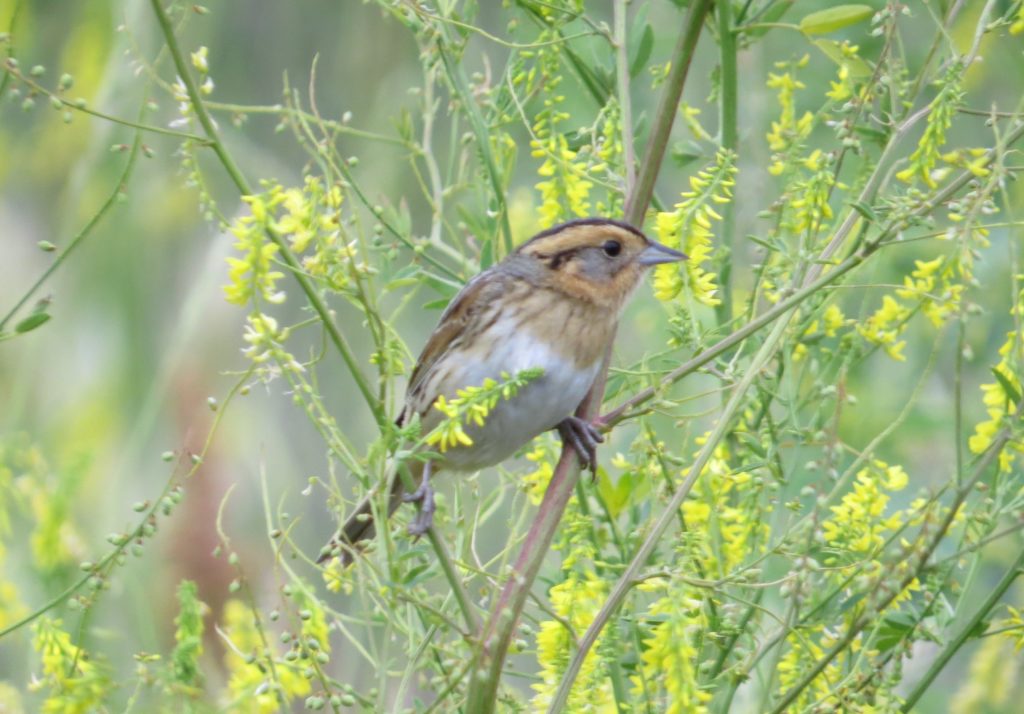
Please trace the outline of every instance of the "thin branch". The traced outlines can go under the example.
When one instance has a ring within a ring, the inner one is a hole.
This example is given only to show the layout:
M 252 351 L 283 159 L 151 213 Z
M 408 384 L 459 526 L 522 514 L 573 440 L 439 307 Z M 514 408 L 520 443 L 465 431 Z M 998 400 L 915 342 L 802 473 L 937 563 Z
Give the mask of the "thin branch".
M 494 711 L 504 661 L 518 619 L 579 476 L 579 464 L 574 450 L 564 446 L 537 516 L 523 545 L 512 572 L 482 630 L 475 671 L 471 678 L 467 698 L 467 711 L 482 714 Z M 625 215 L 626 221 L 636 224 L 641 221 L 653 194 L 653 186 L 661 165 L 683 87 L 703 23 L 711 5 L 711 0 L 696 0 L 687 12 L 682 36 L 673 53 L 672 69 L 659 105 L 634 194 L 627 198 Z M 611 352 L 609 348 L 596 381 L 577 413 L 589 419 L 599 410 L 606 384 Z
M 110 210 L 117 204 L 118 198 L 123 192 L 133 171 L 141 149 L 141 128 L 137 128 L 124 169 L 115 183 L 114 189 L 99 209 L 72 239 L 40 276 L 0 321 L 0 334 L 8 323 L 63 263 L 68 257 L 100 223 Z M 140 118 L 145 111 L 146 103 L 144 98 L 140 112 Z
M 712 4 L 710 0 L 695 0 L 691 5 L 686 17 L 684 29 L 673 52 L 672 66 L 656 112 L 654 122 L 641 165 L 641 170 L 634 193 L 627 200 L 625 210 L 625 220 L 634 225 L 640 225 L 652 197 L 655 182 L 658 177 L 690 65 L 692 61 L 703 24 Z
M 383 429 L 389 422 L 382 405 L 378 402 L 350 347 L 334 321 L 331 312 L 311 281 L 304 275 L 299 261 L 284 238 L 276 231 L 267 227 L 267 234 L 273 243 L 278 246 L 280 254 L 292 271 L 293 276 L 322 322 L 323 326 L 345 363 L 360 392 L 373 414 L 379 428 Z M 159 0 L 150 1 L 178 74 L 185 86 L 191 105 L 200 124 L 209 139 L 209 145 L 242 195 L 253 195 L 252 188 L 221 140 L 219 133 L 204 103 L 179 46 L 169 16 Z
M 614 35 L 616 54 L 617 91 L 622 129 L 622 140 L 624 151 L 624 192 L 626 196 L 632 195 L 636 178 L 636 166 L 630 86 L 630 70 L 628 57 L 627 32 L 627 7 L 626 0 L 615 0 L 613 11 Z

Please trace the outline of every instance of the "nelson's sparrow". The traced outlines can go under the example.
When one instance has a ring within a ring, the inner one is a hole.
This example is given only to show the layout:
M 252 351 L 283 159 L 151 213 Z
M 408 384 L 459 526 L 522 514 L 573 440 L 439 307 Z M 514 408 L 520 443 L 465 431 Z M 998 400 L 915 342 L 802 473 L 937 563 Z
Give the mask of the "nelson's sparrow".
M 543 369 L 542 375 L 493 407 L 482 425 L 467 423 L 465 430 L 473 444 L 453 446 L 425 461 L 410 464 L 420 487 L 413 493 L 403 495 L 402 480 L 395 478 L 389 495 L 389 515 L 403 500 L 420 502 L 420 512 L 409 527 L 410 534 L 421 536 L 431 525 L 435 502 L 430 482 L 431 470 L 474 471 L 501 462 L 540 433 L 554 428 L 592 470 L 596 465 L 596 444 L 603 440 L 598 430 L 573 414 L 598 376 L 603 356 L 614 337 L 623 306 L 650 266 L 685 259 L 685 255 L 648 239 L 637 228 L 611 219 L 590 218 L 570 222 L 542 231 L 497 264 L 475 276 L 450 303 L 427 342 L 412 373 L 398 425 L 418 413 L 425 434 L 445 417 L 432 407 L 439 397 L 455 398 L 457 390 L 534 368 Z M 361 504 L 321 553 L 320 561 L 339 555 L 349 563 L 356 544 L 373 536 L 374 528 L 370 498 Z

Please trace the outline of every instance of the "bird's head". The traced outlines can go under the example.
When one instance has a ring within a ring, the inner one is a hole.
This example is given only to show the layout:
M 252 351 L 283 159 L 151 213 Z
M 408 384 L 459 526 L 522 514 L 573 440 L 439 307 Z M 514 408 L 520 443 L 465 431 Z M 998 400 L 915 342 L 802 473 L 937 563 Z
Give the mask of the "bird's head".
M 568 222 L 543 231 L 522 245 L 510 258 L 526 268 L 541 283 L 571 296 L 606 308 L 619 309 L 652 265 L 686 260 L 686 255 L 649 239 L 639 230 L 623 222 L 601 218 L 588 218 Z

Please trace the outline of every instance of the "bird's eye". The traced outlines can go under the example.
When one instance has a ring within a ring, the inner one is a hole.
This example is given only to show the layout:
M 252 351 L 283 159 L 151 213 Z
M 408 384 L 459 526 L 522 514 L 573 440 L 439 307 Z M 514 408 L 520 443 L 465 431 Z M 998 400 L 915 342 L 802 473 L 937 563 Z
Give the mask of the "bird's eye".
M 618 241 L 614 240 L 607 240 L 601 247 L 605 254 L 610 257 L 615 257 L 620 254 L 622 247 Z

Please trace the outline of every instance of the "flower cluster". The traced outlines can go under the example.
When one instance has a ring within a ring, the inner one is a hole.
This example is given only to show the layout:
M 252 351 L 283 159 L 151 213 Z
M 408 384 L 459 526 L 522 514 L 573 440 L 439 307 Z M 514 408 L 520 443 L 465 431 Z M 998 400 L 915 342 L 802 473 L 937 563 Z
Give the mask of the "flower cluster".
M 232 599 L 225 602 L 221 629 L 229 644 L 225 656 L 225 667 L 228 673 L 228 689 L 231 695 L 231 711 L 243 711 L 270 712 L 278 711 L 294 698 L 308 695 L 311 690 L 310 682 L 291 666 L 285 666 L 267 650 L 266 634 L 262 632 L 252 609 L 239 600 Z
M 709 576 L 725 577 L 742 565 L 752 552 L 757 552 L 765 540 L 768 530 L 759 498 L 761 490 L 748 488 L 754 478 L 749 472 L 732 468 L 729 463 L 729 452 L 724 442 L 716 448 L 682 507 L 683 517 L 692 536 L 688 553 L 701 563 L 703 572 Z M 694 440 L 698 445 L 703 444 L 710 435 L 706 434 Z
M 487 377 L 480 386 L 471 386 L 457 390 L 455 398 L 449 399 L 441 394 L 432 406 L 444 415 L 443 421 L 427 435 L 425 440 L 428 445 L 436 445 L 441 452 L 459 445 L 470 446 L 473 442 L 463 427 L 471 424 L 482 427 L 487 416 L 500 400 L 507 400 L 515 396 L 518 391 L 543 375 L 543 370 L 538 368 L 519 371 L 513 377 L 503 372 L 500 382 Z
M 243 197 L 251 212 L 236 219 L 229 231 L 237 238 L 234 246 L 242 257 L 228 257 L 229 283 L 224 288 L 225 299 L 235 304 L 244 305 L 256 299 L 275 304 L 284 302 L 285 294 L 277 289 L 276 283 L 284 275 L 272 267 L 280 248 L 270 237 L 271 231 L 286 240 L 292 251 L 301 256 L 303 269 L 335 290 L 342 290 L 348 285 L 351 272 L 369 272 L 369 267 L 355 263 L 355 245 L 342 240 L 340 211 L 344 196 L 338 186 L 326 187 L 318 177 L 307 177 L 302 188 L 285 188 L 275 183 L 267 184 L 263 193 Z
M 996 435 L 1005 423 L 1007 416 L 1018 408 L 1021 398 L 1022 388 L 1018 365 L 1021 351 L 1021 341 L 1017 331 L 1011 331 L 999 351 L 1002 360 L 991 369 L 996 381 L 980 385 L 988 418 L 978 423 L 973 434 L 968 441 L 968 447 L 975 454 L 983 453 L 992 443 Z M 1017 442 L 1010 442 L 1010 448 L 1002 450 L 999 459 L 1000 469 L 1005 472 L 1009 472 L 1018 451 L 1024 450 Z
M 184 579 L 178 587 L 179 614 L 175 620 L 175 638 L 176 644 L 170 658 L 171 674 L 170 690 L 182 692 L 190 696 L 196 696 L 201 692 L 203 677 L 199 661 L 203 652 L 203 634 L 204 630 L 203 617 L 207 607 L 198 599 L 196 583 Z
M 959 310 L 961 298 L 965 285 L 954 281 L 951 266 L 944 265 L 946 261 L 943 255 L 929 261 L 915 260 L 915 268 L 909 276 L 904 276 L 904 288 L 896 291 L 896 295 L 903 300 L 918 300 L 922 311 L 935 328 L 941 327 L 945 321 Z
M 622 114 L 617 100 L 613 96 L 602 112 L 602 117 L 599 121 L 600 129 L 594 144 L 596 156 L 600 161 L 588 168 L 593 173 L 603 172 L 611 178 L 617 178 L 616 174 L 624 168 L 625 159 L 622 138 Z M 606 201 L 597 200 L 595 212 L 599 215 L 617 215 L 621 213 L 624 196 L 624 191 L 609 190 Z
M 239 305 L 247 305 L 250 301 L 261 299 L 272 304 L 282 303 L 285 299 L 285 293 L 277 289 L 276 282 L 284 276 L 282 272 L 273 269 L 273 261 L 280 248 L 267 239 L 268 213 L 274 205 L 268 202 L 266 195 L 243 196 L 250 209 L 250 215 L 238 217 L 230 231 L 237 238 L 234 248 L 242 254 L 242 258 L 228 257 L 229 273 L 229 282 L 223 289 L 226 301 Z
M 703 266 L 711 254 L 711 222 L 722 218 L 711 205 L 726 203 L 731 200 L 736 170 L 733 155 L 720 150 L 714 163 L 690 178 L 691 190 L 680 194 L 683 200 L 675 205 L 675 211 L 657 213 L 655 232 L 661 242 L 670 247 L 682 249 L 688 256 L 688 261 L 661 265 L 656 268 L 654 283 L 656 296 L 663 301 L 673 300 L 686 286 L 695 301 L 711 307 L 721 302 L 716 296 L 715 274 L 707 272 Z
M 814 234 L 822 228 L 823 221 L 830 220 L 834 214 L 828 202 L 835 179 L 831 157 L 816 149 L 802 163 L 811 173 L 809 177 L 795 184 L 796 197 L 791 201 L 790 206 L 794 214 L 794 220 L 789 226 L 794 234 L 809 233 Z
M 573 572 L 563 581 L 552 587 L 550 593 L 550 604 L 553 611 L 562 620 L 547 620 L 541 623 L 536 642 L 541 682 L 532 686 L 536 693 L 532 703 L 536 711 L 547 710 L 571 656 L 575 650 L 575 633 L 581 633 L 590 625 L 607 596 L 605 582 L 590 570 L 583 573 Z M 598 653 L 603 634 L 584 660 L 569 698 L 567 711 L 615 712 L 615 702 L 610 683 Z
M 531 156 L 544 160 L 537 171 L 542 180 L 535 185 L 540 193 L 539 221 L 542 228 L 547 228 L 570 216 L 583 217 L 591 214 L 590 192 L 594 185 L 588 174 L 589 166 L 569 145 L 568 139 L 560 126 L 571 116 L 561 108 L 565 98 L 558 90 L 563 77 L 558 45 L 546 44 L 535 51 L 521 52 L 524 58 L 536 58 L 536 66 L 518 73 L 512 81 L 525 94 L 538 90 L 542 97 L 542 108 L 533 119 L 531 147 Z M 543 30 L 538 38 L 538 44 L 549 43 L 558 38 L 558 31 L 553 27 Z
M 648 701 L 661 702 L 658 710 L 674 714 L 702 714 L 708 711 L 708 704 L 712 697 L 711 693 L 699 687 L 697 666 L 699 662 L 700 649 L 697 643 L 702 631 L 708 624 L 703 611 L 703 602 L 680 579 L 671 577 L 658 579 L 639 587 L 646 591 L 661 591 L 661 595 L 648 609 L 648 614 L 656 623 L 644 641 L 640 670 L 643 676 L 633 676 L 634 693 L 638 696 L 646 695 Z
M 903 362 L 906 358 L 902 351 L 907 343 L 899 338 L 912 311 L 890 295 L 884 295 L 881 307 L 866 319 L 857 325 L 857 329 L 861 336 L 870 343 L 881 346 L 892 359 Z
M 82 714 L 105 709 L 104 705 L 114 686 L 107 670 L 101 663 L 93 661 L 85 651 L 73 643 L 68 633 L 63 630 L 60 621 L 43 617 L 33 626 L 33 645 L 41 658 L 42 676 L 29 687 L 34 690 L 47 690 L 47 696 L 40 710 L 46 714 Z
M 915 177 L 919 177 L 929 188 L 935 188 L 937 184 L 933 176 L 932 171 L 941 155 L 941 147 L 946 143 L 946 134 L 951 125 L 957 109 L 962 102 L 964 94 L 962 87 L 964 68 L 961 62 L 953 62 L 939 83 L 940 87 L 939 92 L 929 106 L 926 128 L 916 148 L 910 157 L 908 167 L 896 174 L 897 178 L 908 183 L 912 182 Z
M 888 464 L 880 460 L 873 460 L 871 464 L 858 472 L 853 489 L 844 496 L 839 504 L 831 508 L 833 516 L 823 523 L 824 538 L 830 546 L 861 555 L 869 555 L 882 546 L 886 535 L 901 524 L 902 517 L 900 513 L 884 516 L 891 493 L 904 489 L 908 483 L 908 476 L 901 466 Z
M 557 459 L 557 455 L 554 450 L 552 440 L 538 438 L 534 443 L 533 448 L 525 454 L 525 458 L 536 466 L 534 470 L 524 475 L 519 479 L 530 501 L 535 506 L 540 504 L 554 471 L 554 463 Z
M 807 355 L 808 350 L 807 343 L 825 338 L 833 338 L 837 336 L 840 330 L 846 323 L 846 318 L 840 307 L 834 303 L 828 305 L 821 315 L 821 319 L 814 319 L 804 330 L 793 351 L 793 359 L 798 362 Z
M 814 115 L 810 112 L 804 112 L 798 119 L 795 103 L 795 94 L 797 90 L 805 88 L 804 84 L 795 78 L 796 69 L 806 67 L 809 61 L 809 56 L 805 55 L 795 62 L 781 62 L 774 64 L 777 69 L 787 70 L 779 74 L 769 73 L 767 88 L 777 90 L 777 99 L 780 106 L 780 116 L 778 120 L 771 123 L 771 129 L 767 134 L 768 147 L 775 154 L 768 170 L 772 175 L 780 175 L 786 167 L 783 155 L 793 147 L 800 144 L 809 134 L 814 125 Z
M 268 382 L 279 376 L 285 371 L 298 374 L 305 371 L 303 365 L 284 349 L 283 344 L 288 335 L 288 330 L 280 328 L 273 317 L 259 312 L 255 312 L 247 316 L 243 339 L 249 346 L 243 350 L 243 354 L 255 364 L 256 376 L 260 381 Z

